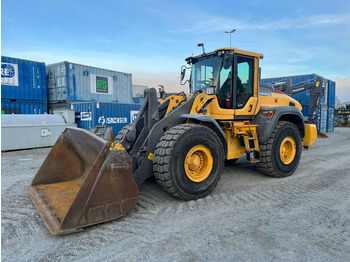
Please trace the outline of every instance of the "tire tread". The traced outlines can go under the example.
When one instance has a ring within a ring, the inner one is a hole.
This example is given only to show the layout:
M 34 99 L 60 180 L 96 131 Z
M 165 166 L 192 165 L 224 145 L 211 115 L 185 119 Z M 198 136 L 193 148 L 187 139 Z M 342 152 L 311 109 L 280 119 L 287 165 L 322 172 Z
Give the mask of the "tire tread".
M 195 197 L 187 194 L 178 189 L 174 181 L 171 176 L 170 171 L 171 159 L 172 155 L 172 151 L 174 147 L 182 135 L 194 128 L 200 126 L 204 128 L 208 129 L 208 132 L 212 132 L 216 137 L 219 142 L 220 140 L 216 133 L 209 128 L 208 127 L 196 124 L 181 124 L 170 129 L 164 134 L 157 144 L 155 152 L 155 157 L 153 166 L 154 174 L 157 182 L 162 188 L 165 191 L 174 197 L 183 200 L 191 200 L 206 196 L 214 189 L 220 179 L 221 178 L 217 179 L 211 189 Z M 224 160 L 224 150 L 222 145 L 220 141 L 221 147 L 222 155 L 223 157 L 222 164 Z
M 286 175 L 277 171 L 274 165 L 272 158 L 274 153 L 273 150 L 273 144 L 280 129 L 285 125 L 291 122 L 283 121 L 278 121 L 274 128 L 274 129 L 270 136 L 268 140 L 259 144 L 260 148 L 260 161 L 257 165 L 258 170 L 267 176 L 279 178 L 285 177 Z

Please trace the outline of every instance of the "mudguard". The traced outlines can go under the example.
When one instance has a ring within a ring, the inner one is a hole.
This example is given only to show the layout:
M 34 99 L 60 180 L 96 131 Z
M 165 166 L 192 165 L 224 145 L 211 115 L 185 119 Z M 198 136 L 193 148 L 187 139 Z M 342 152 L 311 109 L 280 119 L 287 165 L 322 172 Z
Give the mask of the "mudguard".
M 302 113 L 300 111 L 297 107 L 291 106 L 280 106 L 278 107 L 261 107 L 260 110 L 256 116 L 250 123 L 254 125 L 257 125 L 257 129 L 258 139 L 260 143 L 267 141 L 271 134 L 277 122 L 282 119 L 283 120 L 291 122 L 296 125 L 299 131 L 302 139 L 305 135 L 305 127 Z

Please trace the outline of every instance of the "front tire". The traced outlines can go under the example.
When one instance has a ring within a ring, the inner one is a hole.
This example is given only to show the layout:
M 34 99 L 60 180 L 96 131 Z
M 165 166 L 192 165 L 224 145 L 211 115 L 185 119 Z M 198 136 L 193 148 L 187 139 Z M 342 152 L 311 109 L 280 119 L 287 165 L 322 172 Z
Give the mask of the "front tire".
M 301 139 L 299 131 L 296 126 L 292 123 L 283 121 L 278 121 L 269 139 L 265 142 L 260 144 L 260 161 L 257 165 L 258 169 L 263 173 L 268 176 L 280 178 L 289 176 L 293 174 L 297 167 L 298 167 L 301 155 L 302 147 Z
M 153 166 L 154 174 L 158 184 L 168 193 L 172 196 L 184 200 L 194 200 L 205 196 L 212 192 L 219 180 L 224 163 L 224 151 L 222 143 L 216 133 L 206 126 L 195 124 L 183 124 L 172 128 L 165 133 L 158 143 L 155 152 L 155 157 Z

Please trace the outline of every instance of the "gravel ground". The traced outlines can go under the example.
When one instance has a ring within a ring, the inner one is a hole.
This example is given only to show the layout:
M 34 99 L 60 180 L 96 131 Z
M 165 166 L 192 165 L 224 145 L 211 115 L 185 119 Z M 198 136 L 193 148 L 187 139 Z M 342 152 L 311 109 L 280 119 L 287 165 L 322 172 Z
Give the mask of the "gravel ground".
M 348 144 L 350 140 L 350 128 L 336 128 L 327 139 L 318 139 L 312 148 L 303 152 L 300 165 L 295 173 L 290 177 L 279 179 L 266 177 L 260 174 L 254 166 L 241 159 L 235 165 L 225 167 L 218 185 L 211 195 L 195 201 L 184 202 L 172 198 L 160 189 L 154 179 L 150 179 L 142 186 L 140 199 L 136 208 L 121 219 L 88 228 L 79 233 L 62 236 L 53 236 L 49 233 L 26 192 L 28 186 L 50 149 L 49 148 L 2 153 L 1 183 L 2 205 L 2 261 L 186 261 L 350 261 L 350 152 Z

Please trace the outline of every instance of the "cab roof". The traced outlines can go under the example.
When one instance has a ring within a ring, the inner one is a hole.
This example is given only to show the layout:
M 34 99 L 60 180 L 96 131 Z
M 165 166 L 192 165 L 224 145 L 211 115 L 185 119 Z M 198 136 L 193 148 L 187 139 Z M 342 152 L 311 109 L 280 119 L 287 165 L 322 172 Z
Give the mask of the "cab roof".
M 247 55 L 248 56 L 257 57 L 261 59 L 263 59 L 263 55 L 262 53 L 258 53 L 242 50 L 235 48 L 230 48 L 226 47 L 228 48 L 224 48 L 216 49 L 216 50 L 212 52 L 206 53 L 196 56 L 190 56 L 185 59 L 185 61 L 188 61 L 190 59 L 197 59 L 208 56 L 213 55 L 219 52 L 220 51 L 232 51 L 237 54 Z

